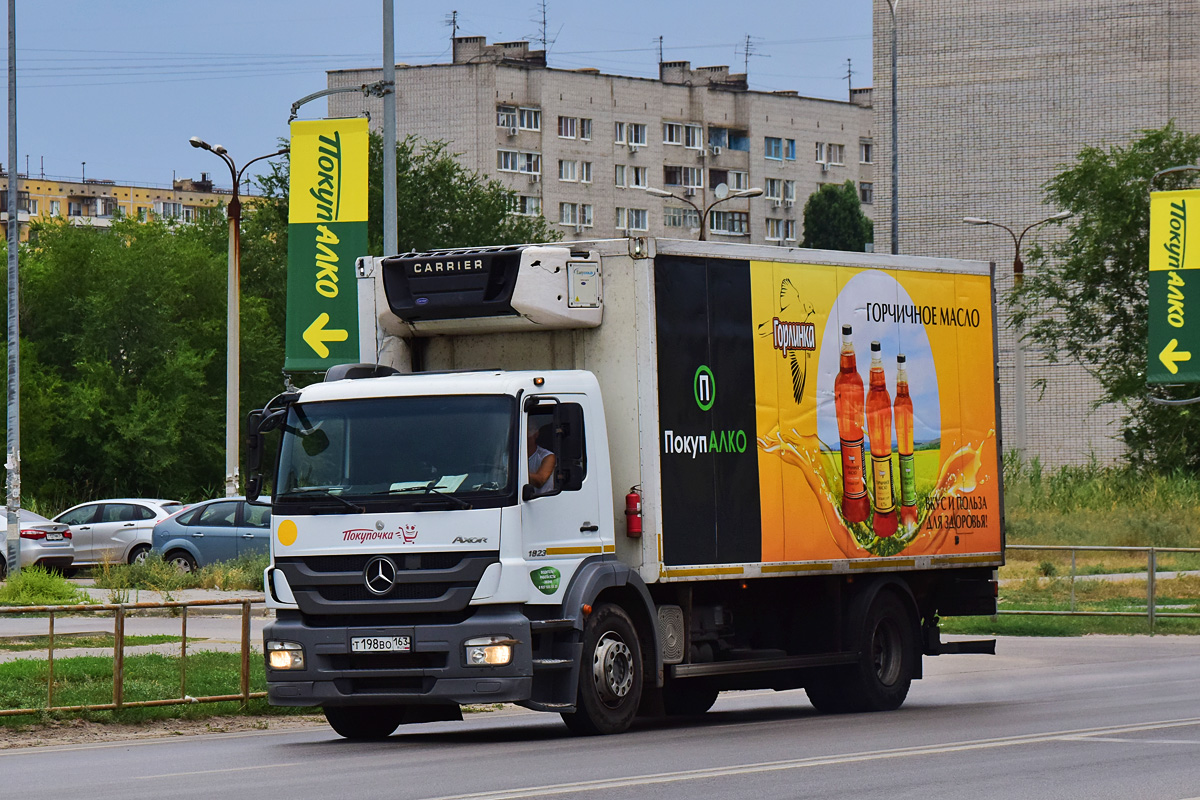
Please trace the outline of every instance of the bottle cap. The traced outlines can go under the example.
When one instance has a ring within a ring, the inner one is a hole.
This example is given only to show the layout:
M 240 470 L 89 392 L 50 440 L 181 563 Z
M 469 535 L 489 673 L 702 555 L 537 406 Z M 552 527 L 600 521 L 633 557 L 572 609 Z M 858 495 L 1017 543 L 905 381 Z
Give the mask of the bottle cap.
M 847 336 L 851 335 L 852 331 L 852 326 L 849 324 L 842 324 L 842 335 Z
M 902 364 L 906 362 L 906 358 L 904 354 L 899 354 L 897 357 L 897 363 Z
M 881 351 L 881 346 L 879 341 L 872 341 L 870 347 L 870 348 L 873 353 Z

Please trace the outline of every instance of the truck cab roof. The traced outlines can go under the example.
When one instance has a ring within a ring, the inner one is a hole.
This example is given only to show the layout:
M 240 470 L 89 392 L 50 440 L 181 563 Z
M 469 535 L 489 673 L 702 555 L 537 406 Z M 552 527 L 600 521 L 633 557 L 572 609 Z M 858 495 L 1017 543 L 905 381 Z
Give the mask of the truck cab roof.
M 390 376 L 339 380 L 311 385 L 300 390 L 300 402 L 312 402 L 402 396 L 501 394 L 516 396 L 518 392 L 539 394 L 546 393 L 594 393 L 598 391 L 598 382 L 591 372 L 583 370 L 547 370 L 507 371 L 489 370 L 395 374 Z

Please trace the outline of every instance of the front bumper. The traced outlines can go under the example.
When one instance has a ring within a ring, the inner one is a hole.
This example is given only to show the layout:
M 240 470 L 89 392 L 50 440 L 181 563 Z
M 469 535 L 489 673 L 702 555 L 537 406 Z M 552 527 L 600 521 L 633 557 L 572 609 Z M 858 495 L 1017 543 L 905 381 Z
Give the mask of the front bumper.
M 360 617 L 361 623 L 352 627 L 318 627 L 307 624 L 301 614 L 285 611 L 264 630 L 264 641 L 277 640 L 301 643 L 305 652 L 305 670 L 266 670 L 269 703 L 282 706 L 313 706 L 463 704 L 518 702 L 530 698 L 532 683 L 532 662 L 529 620 L 514 606 L 484 606 L 464 621 L 443 624 L 393 625 L 371 625 L 369 616 Z M 463 643 L 476 637 L 500 635 L 517 641 L 509 665 L 490 667 L 466 666 Z M 351 653 L 350 639 L 362 636 L 412 636 L 411 653 Z

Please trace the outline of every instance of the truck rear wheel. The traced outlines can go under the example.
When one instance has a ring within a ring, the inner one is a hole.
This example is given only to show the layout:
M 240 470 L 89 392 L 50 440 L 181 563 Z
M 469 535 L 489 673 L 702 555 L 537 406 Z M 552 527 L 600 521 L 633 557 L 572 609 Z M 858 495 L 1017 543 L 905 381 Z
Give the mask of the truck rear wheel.
M 342 737 L 353 740 L 362 740 L 383 739 L 389 737 L 401 723 L 404 712 L 404 706 L 336 706 L 323 708 L 324 715 L 332 728 Z
M 859 659 L 854 665 L 841 669 L 828 669 L 811 679 L 805 688 L 810 701 L 821 713 L 835 713 L 894 710 L 902 705 L 910 688 L 919 655 L 915 645 L 914 623 L 908 608 L 894 591 L 884 588 L 874 597 L 862 618 L 855 639 L 859 644 Z
M 576 709 L 574 713 L 562 715 L 567 727 L 575 734 L 586 735 L 621 733 L 631 725 L 640 704 L 643 684 L 643 668 L 640 644 L 634 624 L 626 612 L 615 604 L 604 604 L 595 608 L 585 624 Z

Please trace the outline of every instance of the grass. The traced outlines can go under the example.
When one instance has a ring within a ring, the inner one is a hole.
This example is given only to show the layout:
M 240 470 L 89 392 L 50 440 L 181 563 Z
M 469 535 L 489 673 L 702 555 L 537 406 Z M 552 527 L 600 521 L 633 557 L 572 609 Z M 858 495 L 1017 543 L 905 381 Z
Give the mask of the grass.
M 78 633 L 55 634 L 55 651 L 57 655 L 60 650 L 87 648 L 112 648 L 116 642 L 113 634 L 88 632 Z M 33 650 L 46 650 L 49 646 L 49 635 L 33 635 L 28 636 L 0 638 L 0 652 L 19 652 Z M 126 646 L 152 645 L 167 643 L 179 643 L 182 637 L 166 635 L 126 635 L 124 639 Z M 189 641 L 197 641 L 193 637 L 189 637 Z
M 81 604 L 90 602 L 88 595 L 58 573 L 49 571 L 43 567 L 34 565 L 23 569 L 11 576 L 0 588 L 0 606 L 67 605 Z
M 103 563 L 91 570 L 96 587 L 115 591 L 130 590 L 146 590 L 162 592 L 165 596 L 182 589 L 210 589 L 232 591 L 263 591 L 263 573 L 269 562 L 268 555 L 244 556 L 235 560 L 207 565 L 189 573 L 181 573 L 158 554 L 152 553 L 141 564 Z
M 73 657 L 54 660 L 55 705 L 94 705 L 111 703 L 113 696 L 113 661 L 111 657 Z M 79 718 L 101 722 L 135 723 L 153 719 L 194 719 L 242 713 L 240 702 L 234 701 L 89 712 L 43 712 L 39 715 L 0 717 L 0 730 L 58 718 Z M 125 661 L 124 700 L 128 702 L 180 697 L 180 662 L 179 657 L 149 654 L 126 657 Z M 240 692 L 240 653 L 198 652 L 188 655 L 186 694 L 195 697 L 235 694 Z M 11 709 L 45 707 L 47 695 L 47 663 L 39 659 L 23 659 L 0 664 L 0 708 Z M 278 715 L 313 714 L 314 708 L 269 707 L 265 699 L 250 700 L 246 713 L 257 715 Z M 251 657 L 250 688 L 252 692 L 265 691 L 265 670 L 260 654 Z

